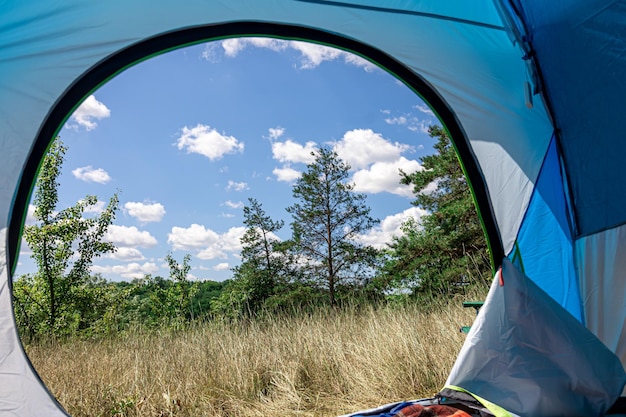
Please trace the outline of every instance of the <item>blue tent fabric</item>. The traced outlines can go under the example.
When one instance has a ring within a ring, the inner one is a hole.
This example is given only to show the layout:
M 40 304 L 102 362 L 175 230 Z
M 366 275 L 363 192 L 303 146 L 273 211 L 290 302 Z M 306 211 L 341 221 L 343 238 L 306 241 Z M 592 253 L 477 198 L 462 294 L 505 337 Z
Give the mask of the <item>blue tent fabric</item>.
M 550 146 L 517 239 L 519 256 L 522 257 L 523 272 L 555 300 L 581 322 L 583 321 L 582 304 L 573 259 L 573 237 L 565 198 L 566 196 L 561 175 L 560 159 L 557 150 L 555 140 Z
M 0 415 L 37 416 L 65 416 L 39 379 L 22 350 L 13 319 L 10 290 L 28 202 L 40 162 L 49 144 L 74 109 L 96 88 L 128 67 L 170 49 L 201 42 L 239 36 L 265 36 L 312 41 L 352 51 L 390 71 L 429 103 L 449 132 L 472 187 L 496 267 L 507 254 L 521 264 L 529 277 L 583 324 L 626 364 L 626 306 L 623 301 L 626 283 L 626 181 L 621 171 L 626 142 L 618 136 L 625 130 L 626 64 L 626 6 L 623 1 L 577 0 L 550 2 L 543 0 L 412 0 L 189 0 L 181 3 L 167 0 L 39 0 L 0 0 L 0 273 Z

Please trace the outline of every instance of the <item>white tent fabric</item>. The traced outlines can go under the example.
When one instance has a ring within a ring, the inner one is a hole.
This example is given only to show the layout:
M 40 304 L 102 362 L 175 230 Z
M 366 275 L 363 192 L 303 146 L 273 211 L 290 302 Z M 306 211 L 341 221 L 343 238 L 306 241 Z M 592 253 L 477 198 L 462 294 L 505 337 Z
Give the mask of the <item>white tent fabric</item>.
M 67 415 L 51 396 L 39 378 L 33 370 L 22 348 L 14 323 L 10 290 L 8 283 L 9 270 L 6 261 L 6 252 L 0 247 L 0 279 L 2 283 L 0 289 L 0 415 L 21 416 L 39 416 L 62 417 Z M 6 241 L 6 228 L 0 230 L 0 241 Z
M 603 343 L 515 267 L 509 260 L 505 259 L 493 282 L 484 307 L 480 311 L 445 385 L 459 387 L 508 411 L 521 416 L 548 417 L 601 416 L 606 412 L 620 395 L 626 380 L 626 375 L 618 359 Z
M 568 0 L 565 4 L 540 0 L 411 0 L 187 0 L 183 3 L 170 0 L 1 0 L 0 5 L 0 278 L 0 398 L 0 415 L 43 416 L 63 414 L 39 382 L 22 351 L 16 334 L 9 291 L 29 196 L 44 152 L 66 119 L 81 101 L 109 78 L 146 58 L 176 47 L 235 36 L 269 36 L 318 42 L 356 52 L 395 74 L 430 103 L 450 132 L 473 189 L 496 265 L 506 255 L 527 266 L 530 278 L 553 297 L 564 295 L 561 303 L 582 322 L 626 362 L 626 346 L 623 261 L 626 188 L 621 169 L 626 143 L 617 136 L 624 130 L 626 43 L 620 34 L 626 33 L 626 9 L 622 1 Z M 543 175 L 559 176 L 557 183 L 539 190 Z M 547 229 L 537 240 L 535 230 Z M 543 266 L 551 259 L 549 272 Z

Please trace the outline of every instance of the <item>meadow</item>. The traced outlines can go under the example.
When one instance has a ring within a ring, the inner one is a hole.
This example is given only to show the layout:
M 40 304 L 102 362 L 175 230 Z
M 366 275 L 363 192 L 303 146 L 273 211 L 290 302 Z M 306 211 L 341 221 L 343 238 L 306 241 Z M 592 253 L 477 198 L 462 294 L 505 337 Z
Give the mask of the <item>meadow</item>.
M 41 342 L 26 346 L 27 353 L 41 377 L 64 408 L 74 417 L 121 417 L 130 416 L 163 417 L 334 416 L 401 400 L 430 397 L 441 389 L 465 337 L 459 330 L 460 326 L 470 324 L 475 316 L 473 309 L 463 309 L 459 299 L 426 308 L 414 305 L 353 308 L 340 311 L 320 311 L 295 317 L 274 317 L 233 323 L 213 321 L 181 329 L 144 330 L 134 329 L 106 338 Z

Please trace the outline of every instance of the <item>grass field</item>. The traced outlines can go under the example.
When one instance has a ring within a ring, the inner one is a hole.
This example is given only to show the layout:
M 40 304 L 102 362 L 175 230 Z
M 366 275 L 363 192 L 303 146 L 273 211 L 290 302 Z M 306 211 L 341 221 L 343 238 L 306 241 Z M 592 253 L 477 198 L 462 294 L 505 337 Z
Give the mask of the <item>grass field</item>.
M 96 341 L 77 340 L 26 346 L 27 352 L 42 378 L 62 405 L 73 417 L 124 416 L 179 417 L 224 416 L 334 416 L 395 401 L 433 396 L 442 386 L 464 339 L 458 328 L 471 323 L 474 317 L 473 309 L 463 309 L 459 300 L 426 312 L 417 307 L 371 308 L 338 312 L 322 312 L 297 318 L 276 318 L 236 324 L 208 323 L 181 331 L 165 330 L 159 332 L 135 331 Z

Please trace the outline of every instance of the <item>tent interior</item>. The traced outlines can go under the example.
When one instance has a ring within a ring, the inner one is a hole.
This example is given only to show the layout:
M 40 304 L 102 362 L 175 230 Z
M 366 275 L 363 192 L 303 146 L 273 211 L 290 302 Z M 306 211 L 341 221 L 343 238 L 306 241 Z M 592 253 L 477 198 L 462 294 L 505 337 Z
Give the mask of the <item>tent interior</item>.
M 623 366 L 626 360 L 626 306 L 624 299 L 626 280 L 626 188 L 620 155 L 626 154 L 626 143 L 617 136 L 624 128 L 626 57 L 626 7 L 622 1 L 569 0 L 566 4 L 536 0 L 424 1 L 314 0 L 224 0 L 175 2 L 171 1 L 7 0 L 0 3 L 0 268 L 0 414 L 20 416 L 67 416 L 39 379 L 22 348 L 13 317 L 11 287 L 28 202 L 40 164 L 51 141 L 77 106 L 94 90 L 121 71 L 152 56 L 196 43 L 241 36 L 261 36 L 316 42 L 353 52 L 396 76 L 431 106 L 449 133 L 472 188 L 497 272 L 487 301 L 471 331 L 445 388 L 468 393 L 496 415 L 604 415 L 619 398 L 626 382 Z

